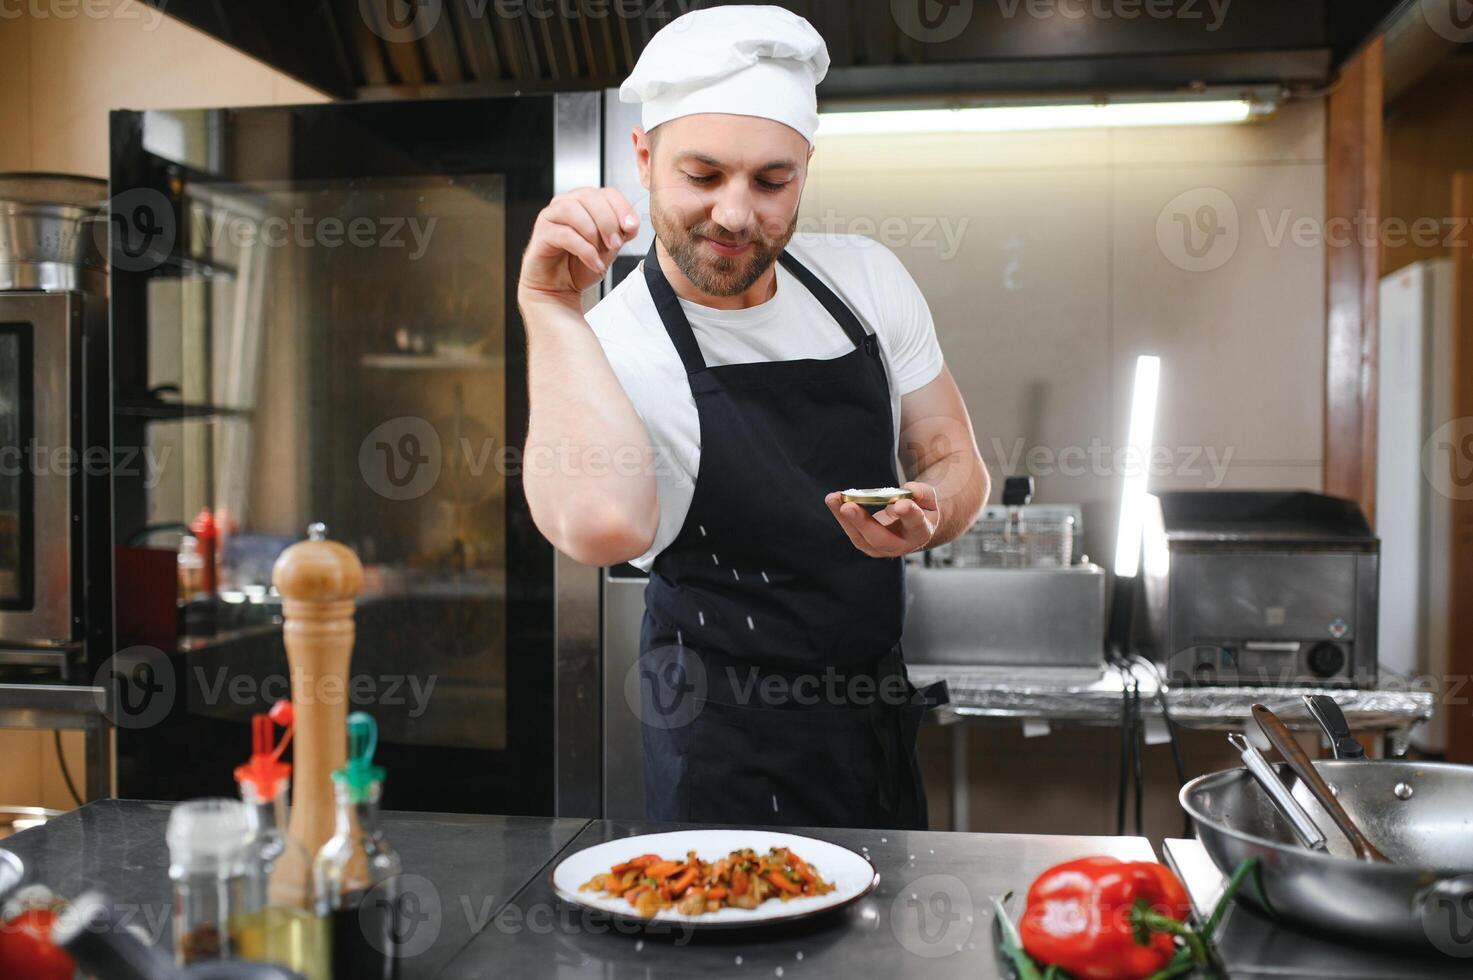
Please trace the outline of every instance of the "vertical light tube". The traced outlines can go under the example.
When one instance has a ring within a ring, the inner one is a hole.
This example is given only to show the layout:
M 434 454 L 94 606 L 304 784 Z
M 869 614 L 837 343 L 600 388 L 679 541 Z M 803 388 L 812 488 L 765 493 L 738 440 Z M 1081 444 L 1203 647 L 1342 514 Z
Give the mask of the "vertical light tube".
M 1147 497 L 1147 488 L 1160 376 L 1160 357 L 1142 354 L 1137 360 L 1133 390 L 1123 488 L 1114 569 L 1117 578 L 1135 578 L 1139 568 L 1142 526 Z

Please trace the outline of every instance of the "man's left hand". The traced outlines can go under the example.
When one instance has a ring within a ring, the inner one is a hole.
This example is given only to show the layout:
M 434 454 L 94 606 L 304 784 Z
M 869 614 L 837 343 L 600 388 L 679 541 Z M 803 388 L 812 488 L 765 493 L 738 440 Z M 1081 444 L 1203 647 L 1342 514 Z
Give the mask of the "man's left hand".
M 856 548 L 869 556 L 879 558 L 895 558 L 923 549 L 929 544 L 939 524 L 940 515 L 935 488 L 925 483 L 907 482 L 902 487 L 913 492 L 913 499 L 903 499 L 887 505 L 885 509 L 872 515 L 862 505 L 843 501 L 840 492 L 826 495 L 825 502 Z

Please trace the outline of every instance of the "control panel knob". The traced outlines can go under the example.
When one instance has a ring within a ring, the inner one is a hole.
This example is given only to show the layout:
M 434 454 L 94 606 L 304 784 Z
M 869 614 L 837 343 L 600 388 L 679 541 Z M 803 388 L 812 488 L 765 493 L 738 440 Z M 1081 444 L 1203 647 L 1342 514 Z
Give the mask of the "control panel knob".
M 1307 656 L 1307 667 L 1317 677 L 1328 678 L 1340 674 L 1345 667 L 1346 655 L 1342 647 L 1334 642 L 1322 641 L 1313 646 Z

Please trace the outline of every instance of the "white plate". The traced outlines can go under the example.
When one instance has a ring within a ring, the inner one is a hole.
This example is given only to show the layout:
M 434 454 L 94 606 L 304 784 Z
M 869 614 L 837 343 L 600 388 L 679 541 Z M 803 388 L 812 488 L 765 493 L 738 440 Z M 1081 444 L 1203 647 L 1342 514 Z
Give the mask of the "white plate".
M 735 928 L 790 921 L 829 911 L 856 901 L 875 888 L 880 878 L 872 864 L 863 856 L 841 846 L 813 838 L 775 831 L 753 830 L 691 830 L 622 838 L 593 846 L 568 856 L 553 869 L 551 880 L 555 893 L 566 902 L 641 922 L 679 922 L 701 927 Z M 764 855 L 772 847 L 790 848 L 835 888 L 826 895 L 766 901 L 753 910 L 724 907 L 716 912 L 692 916 L 665 909 L 642 920 L 625 899 L 591 891 L 579 892 L 580 886 L 615 865 L 647 853 L 679 861 L 692 849 L 702 861 L 715 861 L 745 847 Z

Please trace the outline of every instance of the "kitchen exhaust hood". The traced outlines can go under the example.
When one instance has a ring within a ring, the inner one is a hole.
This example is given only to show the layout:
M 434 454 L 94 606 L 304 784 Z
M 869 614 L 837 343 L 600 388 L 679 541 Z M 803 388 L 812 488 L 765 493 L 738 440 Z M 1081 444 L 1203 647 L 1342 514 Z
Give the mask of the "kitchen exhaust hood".
M 980 92 L 1172 92 L 1204 87 L 1275 84 L 1295 89 L 1329 84 L 1341 64 L 1414 0 L 833 0 L 790 0 L 783 5 L 811 19 L 830 44 L 834 67 L 819 93 L 826 102 L 929 99 Z M 216 0 L 148 0 L 153 6 L 339 99 L 445 97 L 595 89 L 616 86 L 626 77 L 652 34 L 685 10 L 716 5 L 698 0 L 253 0 L 249 3 L 221 3 Z

